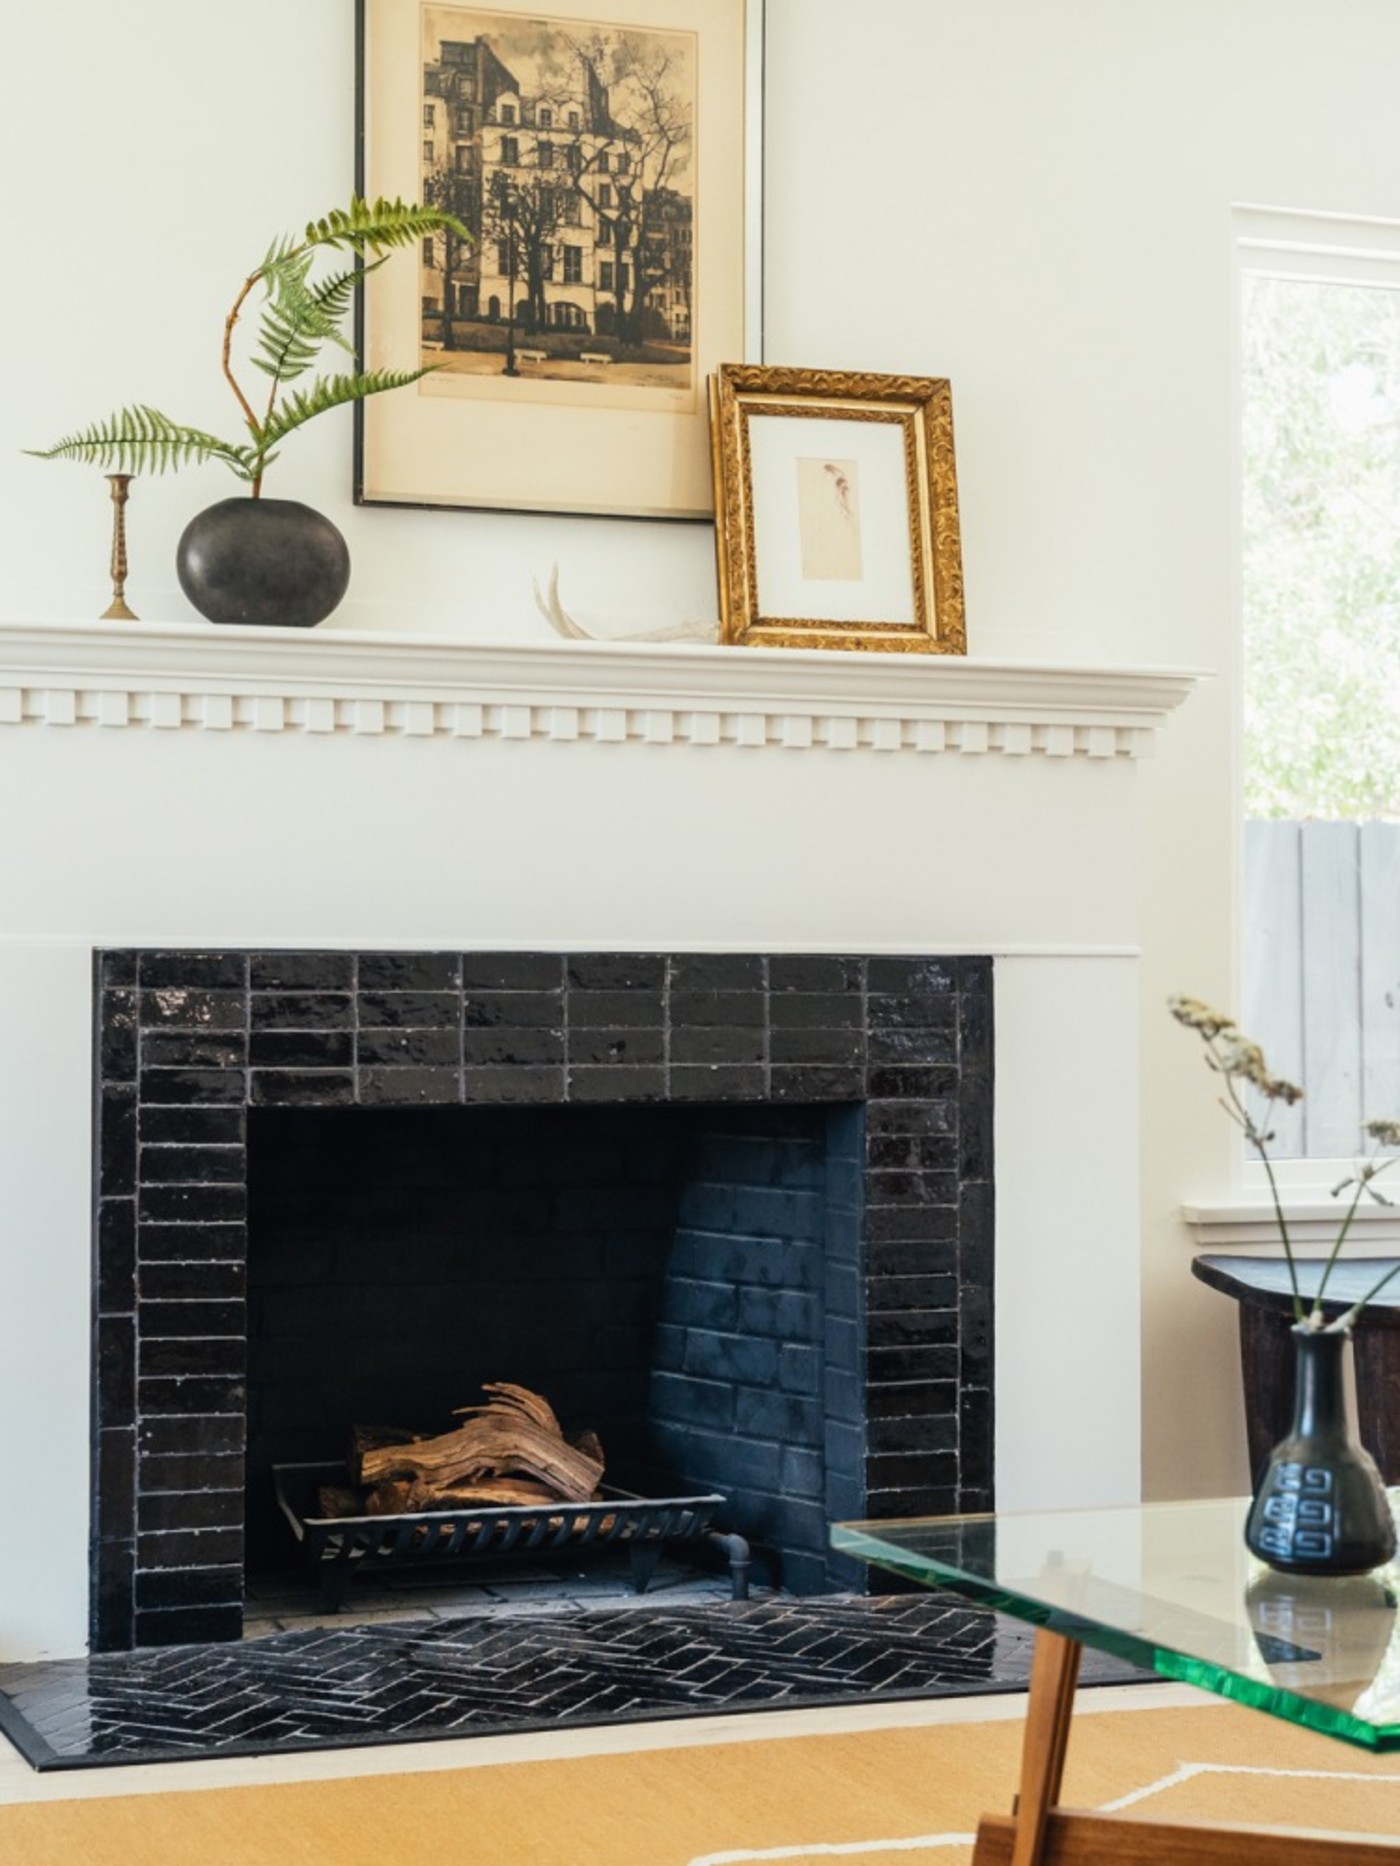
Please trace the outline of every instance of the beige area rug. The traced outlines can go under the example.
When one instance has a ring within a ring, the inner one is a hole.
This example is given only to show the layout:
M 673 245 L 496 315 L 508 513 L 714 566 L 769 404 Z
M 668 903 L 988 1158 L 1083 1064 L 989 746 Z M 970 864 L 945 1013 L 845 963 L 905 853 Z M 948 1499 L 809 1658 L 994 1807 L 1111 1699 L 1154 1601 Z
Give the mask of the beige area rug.
M 0 1863 L 11 1866 L 389 1866 L 420 1860 L 463 1866 L 764 1866 L 966 1866 L 978 1813 L 1009 1809 L 1019 1759 L 1019 1720 L 801 1736 L 285 1784 L 89 1798 L 0 1808 Z M 1065 1800 L 1165 1820 L 1197 1818 L 1336 1829 L 1400 1839 L 1400 1756 L 1379 1758 L 1227 1704 L 1082 1715 L 1071 1740 Z

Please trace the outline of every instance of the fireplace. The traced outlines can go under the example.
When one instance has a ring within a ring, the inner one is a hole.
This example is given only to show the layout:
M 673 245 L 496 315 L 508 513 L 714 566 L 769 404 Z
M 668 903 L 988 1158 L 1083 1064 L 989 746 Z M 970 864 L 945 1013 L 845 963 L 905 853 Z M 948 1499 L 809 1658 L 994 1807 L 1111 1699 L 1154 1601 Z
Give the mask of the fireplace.
M 516 1379 L 550 1393 L 564 1415 L 599 1430 L 620 1485 L 719 1489 L 783 1586 L 806 1593 L 850 1582 L 826 1555 L 825 1526 L 833 1517 L 989 1508 L 992 1482 L 991 962 L 983 958 L 869 955 L 120 950 L 97 954 L 98 1080 L 91 1633 L 95 1650 L 239 1636 L 246 1568 L 277 1558 L 270 1465 L 334 1455 L 352 1413 L 438 1424 L 489 1378 Z

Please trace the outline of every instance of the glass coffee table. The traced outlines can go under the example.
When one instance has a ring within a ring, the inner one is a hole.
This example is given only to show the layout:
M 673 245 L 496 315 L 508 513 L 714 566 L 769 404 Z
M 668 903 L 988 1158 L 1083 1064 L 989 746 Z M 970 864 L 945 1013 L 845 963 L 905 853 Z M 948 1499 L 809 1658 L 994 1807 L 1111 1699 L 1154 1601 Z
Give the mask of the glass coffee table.
M 1058 1801 L 1081 1651 L 1086 1645 L 1374 1752 L 1400 1751 L 1400 1566 L 1340 1579 L 1283 1576 L 1264 1567 L 1243 1546 L 1247 1498 L 1106 1509 L 842 1524 L 832 1528 L 832 1546 L 849 1556 L 1013 1616 L 1037 1627 L 1017 1807 L 1011 1817 L 985 1816 L 979 1826 L 973 1866 L 1216 1866 L 1373 1866 L 1400 1861 L 1400 1844 L 1246 1828 L 1187 1827 L 1060 1808 Z

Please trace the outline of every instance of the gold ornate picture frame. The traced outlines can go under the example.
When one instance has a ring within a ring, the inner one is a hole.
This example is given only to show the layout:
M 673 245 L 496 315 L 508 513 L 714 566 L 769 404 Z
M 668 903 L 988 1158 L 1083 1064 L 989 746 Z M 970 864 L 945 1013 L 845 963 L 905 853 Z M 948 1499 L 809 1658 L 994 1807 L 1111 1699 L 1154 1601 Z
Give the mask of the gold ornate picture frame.
M 950 389 L 947 379 L 725 364 L 709 381 L 722 639 L 732 644 L 965 654 L 966 650 L 961 554 Z

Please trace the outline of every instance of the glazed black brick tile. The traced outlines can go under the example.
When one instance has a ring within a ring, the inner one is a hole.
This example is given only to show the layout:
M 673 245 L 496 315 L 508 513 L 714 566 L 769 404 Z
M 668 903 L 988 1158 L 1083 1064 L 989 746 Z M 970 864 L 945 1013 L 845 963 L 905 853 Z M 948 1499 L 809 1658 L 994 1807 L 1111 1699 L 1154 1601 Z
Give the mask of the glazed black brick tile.
M 769 1058 L 772 1066 L 804 1065 L 828 1069 L 857 1069 L 864 1063 L 866 1038 L 863 1029 L 828 1029 L 808 1027 L 787 1028 L 773 1027 L 769 1033 Z
M 104 991 L 113 989 L 135 987 L 138 981 L 138 951 L 126 949 L 103 949 L 95 955 L 95 977 L 97 988 Z
M 673 1006 L 677 992 L 691 991 L 764 992 L 767 985 L 767 961 L 762 955 L 725 953 L 672 955 L 668 965 Z
M 940 995 L 955 993 L 958 985 L 958 960 L 927 956 L 900 956 L 872 955 L 867 962 L 868 989 L 871 994 Z
M 673 1060 L 668 1075 L 670 1098 L 675 1101 L 698 1102 L 756 1101 L 766 1099 L 768 1087 L 767 1071 L 763 1066 L 694 1065 L 678 1064 Z
M 349 1069 L 355 1062 L 355 1032 L 349 1028 L 335 1030 L 307 1031 L 275 1029 L 253 1031 L 249 1043 L 248 1061 L 253 1068 L 292 1069 Z
M 243 1499 L 241 1490 L 216 1491 L 202 1490 L 188 1493 L 168 1492 L 145 1492 L 137 1500 L 138 1536 L 166 1531 L 203 1530 L 227 1530 L 241 1526 L 243 1518 Z M 138 1599 L 140 1592 L 140 1580 L 138 1576 Z
M 311 1031 L 348 1030 L 354 1027 L 356 1002 L 352 994 L 330 993 L 279 992 L 265 994 L 253 993 L 249 1001 L 249 1021 L 252 1032 L 282 1030 Z
M 659 1065 L 666 1061 L 666 1037 L 660 1028 L 629 1028 L 595 1029 L 570 1027 L 567 1040 L 568 1058 L 571 1066 L 603 1065 Z
M 206 1568 L 140 1573 L 135 1579 L 135 1596 L 138 1609 L 225 1606 L 241 1602 L 243 1587 L 242 1571 L 233 1564 Z
M 991 1286 L 994 1274 L 995 1239 L 993 1190 L 990 1184 L 964 1184 L 961 1190 L 959 1204 L 960 1271 L 964 1282 L 985 1288 Z
M 240 990 L 247 985 L 248 954 L 239 951 L 223 952 L 168 951 L 142 950 L 138 955 L 138 980 L 143 989 Z
M 117 1540 L 102 1539 L 92 1551 L 93 1581 L 90 1615 L 90 1634 L 94 1652 L 129 1649 L 132 1642 L 132 1618 L 135 1566 L 134 1537 Z
M 461 980 L 461 959 L 456 953 L 409 953 L 378 952 L 359 954 L 358 983 L 361 992 L 459 992 Z
M 663 954 L 588 954 L 569 955 L 566 974 L 571 1000 L 576 992 L 595 993 L 633 992 L 659 996 L 666 981 L 666 960 Z
M 172 1069 L 142 1069 L 139 1079 L 139 1095 L 144 1104 L 184 1105 L 241 1104 L 245 1097 L 244 1072 L 235 1070 Z
M 872 1381 L 868 1391 L 869 1415 L 871 1422 L 884 1419 L 918 1418 L 925 1419 L 952 1415 L 957 1409 L 959 1387 L 954 1379 Z
M 898 1169 L 921 1170 L 957 1170 L 957 1139 L 951 1135 L 874 1135 L 869 1138 L 866 1150 L 869 1167 L 876 1170 Z
M 247 1272 L 246 1263 L 229 1261 L 143 1263 L 140 1272 L 140 1288 L 143 1304 L 150 1302 L 177 1303 L 199 1301 L 225 1302 L 242 1299 L 246 1292 Z
M 357 1099 L 362 1105 L 401 1106 L 448 1104 L 459 1102 L 462 1097 L 461 1071 L 455 1068 L 363 1066 L 356 1071 Z
M 99 1036 L 99 1071 L 102 1080 L 109 1082 L 134 1081 L 137 1070 L 137 994 L 133 989 L 104 990 L 101 1000 L 101 1020 Z
M 937 1206 L 871 1206 L 866 1210 L 865 1231 L 868 1244 L 891 1242 L 933 1243 L 956 1242 L 958 1234 L 958 1214 L 956 1208 Z
M 162 1491 L 184 1492 L 205 1489 L 240 1491 L 245 1480 L 245 1459 L 237 1453 L 220 1455 L 195 1453 L 160 1456 L 143 1456 L 140 1464 L 142 1493 Z
M 160 1031 L 211 1034 L 238 1032 L 246 1026 L 247 998 L 244 991 L 173 987 L 143 988 L 139 995 L 139 1024 L 143 1033 Z
M 960 1377 L 965 1384 L 975 1387 L 987 1386 L 991 1383 L 993 1366 L 992 1299 L 990 1291 L 965 1288 L 960 1297 L 960 1328 L 961 1358 L 959 1368 Z
M 858 1101 L 864 1093 L 865 1071 L 860 1066 L 844 1067 L 809 1064 L 788 1064 L 770 1063 L 770 1088 L 774 1101 Z
M 867 1495 L 867 1506 L 871 1520 L 888 1519 L 895 1520 L 954 1514 L 958 1509 L 958 1493 L 955 1484 L 922 1484 L 916 1487 L 891 1489 L 871 1488 Z M 890 1591 L 894 1593 L 896 1577 L 890 1576 L 888 1580 Z M 886 1584 L 886 1577 L 881 1575 L 882 1589 Z
M 768 959 L 769 989 L 775 993 L 791 991 L 825 993 L 862 992 L 865 984 L 865 962 L 858 957 L 830 955 L 776 954 Z
M 660 1030 L 665 1028 L 665 1004 L 661 991 L 640 990 L 569 989 L 566 999 L 567 1027 L 600 1029 L 627 1027 L 649 1027 Z
M 956 1309 L 959 1281 L 957 1274 L 949 1272 L 941 1275 L 917 1275 L 867 1278 L 864 1287 L 867 1310 L 933 1308 Z
M 563 993 L 522 992 L 508 993 L 491 991 L 467 994 L 463 1002 L 463 1023 L 467 1030 L 529 1031 L 533 1030 L 562 1031 L 565 1021 Z
M 162 1031 L 144 1033 L 141 1044 L 141 1060 L 144 1068 L 241 1069 L 247 1065 L 248 1041 L 243 1031 L 212 1034 L 195 1031 Z
M 142 1104 L 138 1110 L 138 1138 L 143 1146 L 224 1145 L 240 1145 L 244 1142 L 246 1127 L 245 1110 L 240 1106 L 154 1106 Z
M 677 1025 L 672 1028 L 670 1035 L 670 1057 L 673 1064 L 762 1065 L 765 1061 L 766 1039 L 762 1027 L 740 1027 Z
M 542 1066 L 562 1066 L 565 1059 L 565 1040 L 562 1025 L 549 1028 L 525 1028 L 505 1026 L 478 1028 L 468 1026 L 461 1034 L 462 1061 L 468 1066 L 501 1065 L 523 1068 Z
M 664 1066 L 575 1066 L 571 1065 L 568 1071 L 567 1099 L 578 1102 L 638 1101 L 661 1101 L 667 1097 L 667 1076 Z
M 143 1186 L 180 1183 L 226 1183 L 242 1185 L 246 1174 L 246 1155 L 243 1146 L 189 1146 L 141 1147 L 139 1158 L 140 1177 Z
M 137 1403 L 143 1420 L 157 1414 L 212 1413 L 222 1412 L 242 1416 L 247 1404 L 246 1384 L 242 1379 L 225 1376 L 155 1376 L 140 1379 L 137 1384 Z
M 872 1099 L 879 1100 L 911 1099 L 925 1102 L 942 1098 L 957 1092 L 957 1071 L 951 1067 L 880 1065 L 871 1068 L 869 1074 L 869 1092 Z
M 565 1072 L 562 1066 L 467 1066 L 462 1071 L 463 1098 L 469 1104 L 519 1104 L 548 1105 L 562 1102 L 565 1098 Z
M 148 1459 L 171 1457 L 215 1458 L 243 1454 L 245 1434 L 242 1415 L 220 1412 L 205 1414 L 184 1413 L 167 1416 L 142 1417 L 138 1429 L 137 1441 L 142 1473 Z
M 956 1236 L 943 1239 L 909 1238 L 884 1238 L 867 1236 L 866 1269 L 871 1277 L 890 1276 L 929 1275 L 956 1270 L 958 1249 Z
M 207 1224 L 241 1221 L 245 1215 L 247 1198 L 245 1185 L 240 1184 L 188 1185 L 142 1184 L 137 1201 L 138 1222 L 162 1223 Z
M 407 991 L 397 992 L 375 992 L 362 990 L 355 1001 L 359 1026 L 362 1032 L 374 1028 L 455 1029 L 461 1020 L 461 1000 L 459 994 L 448 992 Z
M 247 1310 L 243 1300 L 233 1298 L 224 1300 L 175 1300 L 143 1299 L 141 1319 L 143 1346 L 153 1337 L 194 1337 L 221 1336 L 243 1340 L 247 1327 Z M 143 1276 L 143 1298 L 149 1298 Z
M 871 1065 L 920 1066 L 956 1063 L 957 1038 L 955 1029 L 950 1026 L 941 1028 L 906 1027 L 886 1029 L 870 1029 L 868 1040 L 868 1054 Z
M 913 1455 L 940 1452 L 955 1452 L 959 1451 L 960 1421 L 956 1412 L 946 1411 L 935 1416 L 921 1415 L 871 1419 L 867 1432 L 868 1448 L 872 1454 L 907 1453 Z M 965 1478 L 966 1470 L 960 1466 L 961 1473 Z
M 872 989 L 867 1001 L 870 1030 L 937 1029 L 953 1032 L 957 1031 L 960 1002 L 958 995 L 910 994 L 878 993 Z
M 895 1348 L 901 1346 L 956 1345 L 960 1335 L 959 1316 L 957 1310 L 880 1310 L 869 1314 L 867 1322 L 867 1342 L 871 1349 Z
M 220 1607 L 212 1606 L 170 1609 L 138 1610 L 135 1616 L 135 1636 L 138 1646 L 179 1645 L 208 1641 L 213 1642 L 238 1639 L 242 1631 L 242 1608 L 239 1602 Z
M 869 1172 L 867 1179 L 868 1196 L 872 1205 L 926 1205 L 953 1206 L 958 1203 L 960 1186 L 957 1174 L 951 1171 L 898 1171 L 880 1170 Z
M 866 1108 L 866 1126 L 868 1141 L 889 1136 L 948 1136 L 956 1133 L 958 1109 L 955 1102 L 945 1098 L 913 1102 L 872 1097 Z M 953 1093 L 957 1086 L 954 1080 L 943 1092 L 944 1097 Z
M 353 952 L 287 951 L 251 954 L 249 962 L 249 984 L 252 992 L 350 992 L 355 988 L 356 956 Z
M 252 1070 L 249 1080 L 249 1102 L 255 1106 L 352 1106 L 356 1098 L 354 1072 L 347 1070 Z
M 764 993 L 697 989 L 677 989 L 673 987 L 670 998 L 670 1022 L 673 1034 L 713 1027 L 743 1027 L 762 1032 L 766 1026 L 768 999 Z
M 197 1264 L 207 1261 L 240 1261 L 246 1259 L 247 1243 L 246 1225 L 242 1222 L 201 1224 L 183 1223 L 147 1223 L 138 1224 L 136 1232 L 136 1248 L 139 1274 L 147 1263 L 178 1261 Z
M 455 1025 L 445 1028 L 423 1029 L 383 1028 L 361 1029 L 356 1038 L 356 1056 L 360 1066 L 372 1065 L 413 1066 L 427 1069 L 456 1068 L 461 1060 L 461 1034 Z
M 960 1477 L 964 1485 L 991 1492 L 994 1476 L 994 1395 L 987 1389 L 965 1388 L 961 1396 L 959 1449 L 960 1459 Z
M 867 1364 L 871 1382 L 957 1380 L 959 1373 L 959 1350 L 955 1344 L 935 1344 L 924 1346 L 904 1346 L 867 1349 Z
M 462 991 L 469 993 L 561 992 L 564 984 L 565 960 L 564 955 L 526 952 L 500 952 L 496 953 L 468 953 L 460 956 L 460 978 Z
M 98 1318 L 95 1329 L 97 1402 L 99 1423 L 104 1427 L 128 1426 L 134 1422 L 136 1407 L 136 1326 L 133 1316 L 106 1316 Z
M 866 1458 L 866 1481 L 873 1491 L 933 1487 L 955 1487 L 958 1479 L 958 1462 L 956 1451 L 951 1449 L 943 1452 L 932 1452 L 873 1454 Z
M 93 1536 L 97 1541 L 129 1540 L 135 1532 L 135 1477 L 136 1457 L 134 1428 L 104 1428 L 99 1435 L 99 1477 L 94 1496 Z
M 135 1305 L 136 1224 L 134 1199 L 101 1200 L 97 1218 L 97 1274 L 96 1293 L 98 1313 L 104 1315 L 131 1312 Z
M 137 1106 L 135 1090 L 127 1085 L 104 1087 L 101 1095 L 98 1187 L 101 1198 L 116 1198 L 130 1196 L 136 1188 L 137 1126 Z
M 769 1020 L 774 1031 L 806 1028 L 863 1030 L 866 1024 L 863 995 L 856 992 L 842 993 L 775 992 L 768 999 Z

